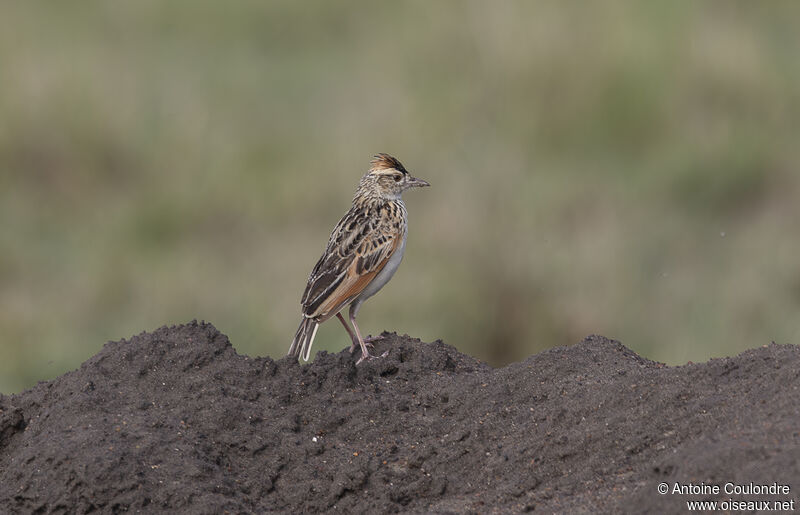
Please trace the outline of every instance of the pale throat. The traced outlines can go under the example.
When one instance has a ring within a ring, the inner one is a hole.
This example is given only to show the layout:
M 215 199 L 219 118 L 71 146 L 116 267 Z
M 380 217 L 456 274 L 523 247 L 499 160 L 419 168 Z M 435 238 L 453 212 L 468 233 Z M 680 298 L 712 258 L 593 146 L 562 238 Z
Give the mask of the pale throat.
M 391 192 L 384 194 L 383 197 L 388 200 L 395 201 L 401 201 L 401 193 L 394 192 Z

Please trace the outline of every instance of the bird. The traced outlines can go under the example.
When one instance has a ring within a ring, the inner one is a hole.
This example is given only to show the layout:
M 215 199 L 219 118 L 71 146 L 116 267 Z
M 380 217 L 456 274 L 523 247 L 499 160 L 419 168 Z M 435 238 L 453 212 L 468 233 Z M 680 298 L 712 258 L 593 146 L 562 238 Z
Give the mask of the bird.
M 361 178 L 350 208 L 332 230 L 325 250 L 310 273 L 301 301 L 302 319 L 287 354 L 308 361 L 314 339 L 320 324 L 334 316 L 339 319 L 352 341 L 350 354 L 360 347 L 362 354 L 356 365 L 379 356 L 370 355 L 367 346 L 381 337 L 364 339 L 356 322 L 358 312 L 364 302 L 379 291 L 394 275 L 404 255 L 407 235 L 407 210 L 400 195 L 410 188 L 431 186 L 427 181 L 413 177 L 396 158 L 381 152 L 371 160 L 369 169 Z M 348 304 L 351 329 L 341 312 Z

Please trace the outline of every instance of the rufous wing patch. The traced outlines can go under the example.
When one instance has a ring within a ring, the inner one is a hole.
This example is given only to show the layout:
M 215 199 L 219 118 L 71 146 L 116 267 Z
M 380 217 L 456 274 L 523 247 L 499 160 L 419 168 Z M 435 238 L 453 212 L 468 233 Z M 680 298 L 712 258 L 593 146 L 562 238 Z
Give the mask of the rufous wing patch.
M 343 281 L 316 310 L 315 316 L 320 317 L 320 322 L 339 312 L 342 308 L 358 296 L 386 265 L 393 254 L 399 246 L 400 238 L 392 238 L 390 247 L 386 248 L 390 241 L 386 242 L 381 249 L 373 251 L 385 255 L 375 266 L 361 274 L 357 273 L 359 257 L 353 260 Z

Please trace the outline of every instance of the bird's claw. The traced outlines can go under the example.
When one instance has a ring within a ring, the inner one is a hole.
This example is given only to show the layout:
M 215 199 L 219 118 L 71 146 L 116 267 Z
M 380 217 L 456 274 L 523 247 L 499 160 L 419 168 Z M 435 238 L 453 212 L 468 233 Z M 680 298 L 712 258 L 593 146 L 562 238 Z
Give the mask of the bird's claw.
M 350 354 L 351 354 L 359 347 L 354 342 L 349 349 Z M 370 348 L 374 348 L 374 345 L 370 342 L 366 340 L 364 342 L 365 346 Z
M 362 353 L 362 355 L 360 359 L 356 362 L 356 366 L 365 361 L 377 359 L 388 357 L 389 351 L 387 350 L 379 356 L 375 356 L 368 353 Z

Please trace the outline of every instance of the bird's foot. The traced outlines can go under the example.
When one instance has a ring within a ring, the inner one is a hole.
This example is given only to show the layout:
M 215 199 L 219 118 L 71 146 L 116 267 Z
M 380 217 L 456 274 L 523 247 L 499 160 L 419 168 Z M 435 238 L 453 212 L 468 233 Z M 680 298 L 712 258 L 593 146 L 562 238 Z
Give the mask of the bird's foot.
M 371 360 L 383 358 L 387 357 L 389 353 L 389 351 L 387 350 L 379 356 L 374 356 L 370 354 L 367 352 L 363 352 L 361 358 L 356 362 L 356 366 L 363 362 L 367 360 Z
M 351 354 L 360 346 L 356 343 L 353 343 L 349 349 L 349 353 Z M 374 348 L 374 346 L 369 339 L 370 338 L 368 338 L 364 340 L 365 347 Z

